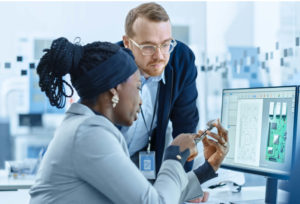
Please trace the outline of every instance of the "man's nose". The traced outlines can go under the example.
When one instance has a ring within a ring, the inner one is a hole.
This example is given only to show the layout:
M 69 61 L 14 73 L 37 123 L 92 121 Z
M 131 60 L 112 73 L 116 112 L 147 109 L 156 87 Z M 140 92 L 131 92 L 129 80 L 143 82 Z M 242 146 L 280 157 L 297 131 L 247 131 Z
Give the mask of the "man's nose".
M 161 48 L 160 47 L 156 47 L 158 48 L 156 49 L 154 54 L 153 55 L 154 58 L 157 59 L 163 59 L 164 57 L 163 53 L 161 52 Z

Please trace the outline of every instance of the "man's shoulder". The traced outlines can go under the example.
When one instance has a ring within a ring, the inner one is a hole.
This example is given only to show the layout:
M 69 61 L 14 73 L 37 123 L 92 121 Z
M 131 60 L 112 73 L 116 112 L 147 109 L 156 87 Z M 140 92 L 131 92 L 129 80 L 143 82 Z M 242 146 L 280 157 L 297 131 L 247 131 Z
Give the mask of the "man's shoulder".
M 114 44 L 116 44 L 120 46 L 120 47 L 124 47 L 123 41 L 119 41 Z
M 173 52 L 172 53 L 176 55 L 177 54 L 193 54 L 193 52 L 189 47 L 189 46 L 184 43 L 180 41 L 176 40 L 177 44 L 175 47 Z
M 190 49 L 186 43 L 185 45 L 185 43 L 178 40 L 176 40 L 176 47 L 174 48 L 178 47 L 176 48 L 183 49 L 189 49 L 190 51 Z
M 182 71 L 186 72 L 187 70 L 192 71 L 194 70 L 187 67 L 194 66 L 195 66 L 195 57 L 193 51 L 185 44 L 183 42 L 177 41 L 177 44 L 172 52 L 169 61 L 169 65 L 174 69 L 172 70 L 176 70 L 180 72 Z
M 178 65 L 180 64 L 185 66 L 189 66 L 190 63 L 194 63 L 195 57 L 193 51 L 184 43 L 180 41 L 176 41 L 177 43 L 177 44 L 174 49 L 170 56 L 170 58 L 169 62 L 173 67 Z

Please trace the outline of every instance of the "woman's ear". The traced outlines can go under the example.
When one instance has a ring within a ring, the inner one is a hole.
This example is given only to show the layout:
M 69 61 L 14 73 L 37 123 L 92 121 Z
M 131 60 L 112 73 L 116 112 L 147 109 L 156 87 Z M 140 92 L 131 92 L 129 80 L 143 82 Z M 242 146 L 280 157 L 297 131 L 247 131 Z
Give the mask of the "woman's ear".
M 115 95 L 119 95 L 120 91 L 122 91 L 122 83 L 119 84 L 115 87 L 110 89 L 109 92 L 114 96 Z
M 117 95 L 117 89 L 116 91 L 117 88 L 118 87 L 114 88 L 112 88 L 108 91 L 114 96 L 115 95 Z
M 110 89 L 110 91 L 112 94 L 111 103 L 112 101 L 112 106 L 114 109 L 119 102 L 119 96 L 115 88 L 111 88 L 113 89 Z

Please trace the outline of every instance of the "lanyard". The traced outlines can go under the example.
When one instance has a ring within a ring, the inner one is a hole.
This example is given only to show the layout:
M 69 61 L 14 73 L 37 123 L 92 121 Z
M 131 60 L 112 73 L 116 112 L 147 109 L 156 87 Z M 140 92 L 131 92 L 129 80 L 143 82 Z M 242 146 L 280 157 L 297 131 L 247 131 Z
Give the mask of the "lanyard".
M 155 103 L 153 113 L 152 119 L 150 127 L 150 129 L 148 129 L 148 126 L 147 126 L 144 114 L 142 109 L 141 107 L 141 112 L 144 123 L 148 133 L 148 143 L 147 152 L 150 153 L 151 144 L 152 134 L 152 130 L 153 124 L 157 110 L 158 98 L 160 87 L 160 83 L 158 83 L 157 94 L 156 92 Z

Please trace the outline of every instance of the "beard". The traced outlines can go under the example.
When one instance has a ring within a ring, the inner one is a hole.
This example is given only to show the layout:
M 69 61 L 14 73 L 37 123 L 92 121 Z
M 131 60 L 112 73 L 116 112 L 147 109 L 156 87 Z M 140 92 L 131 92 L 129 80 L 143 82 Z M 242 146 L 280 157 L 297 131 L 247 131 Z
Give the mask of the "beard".
M 164 71 L 166 64 L 167 64 L 165 60 L 158 60 L 160 61 L 155 61 L 148 63 L 147 67 L 145 68 L 147 69 L 143 71 L 150 76 L 158 76 Z

